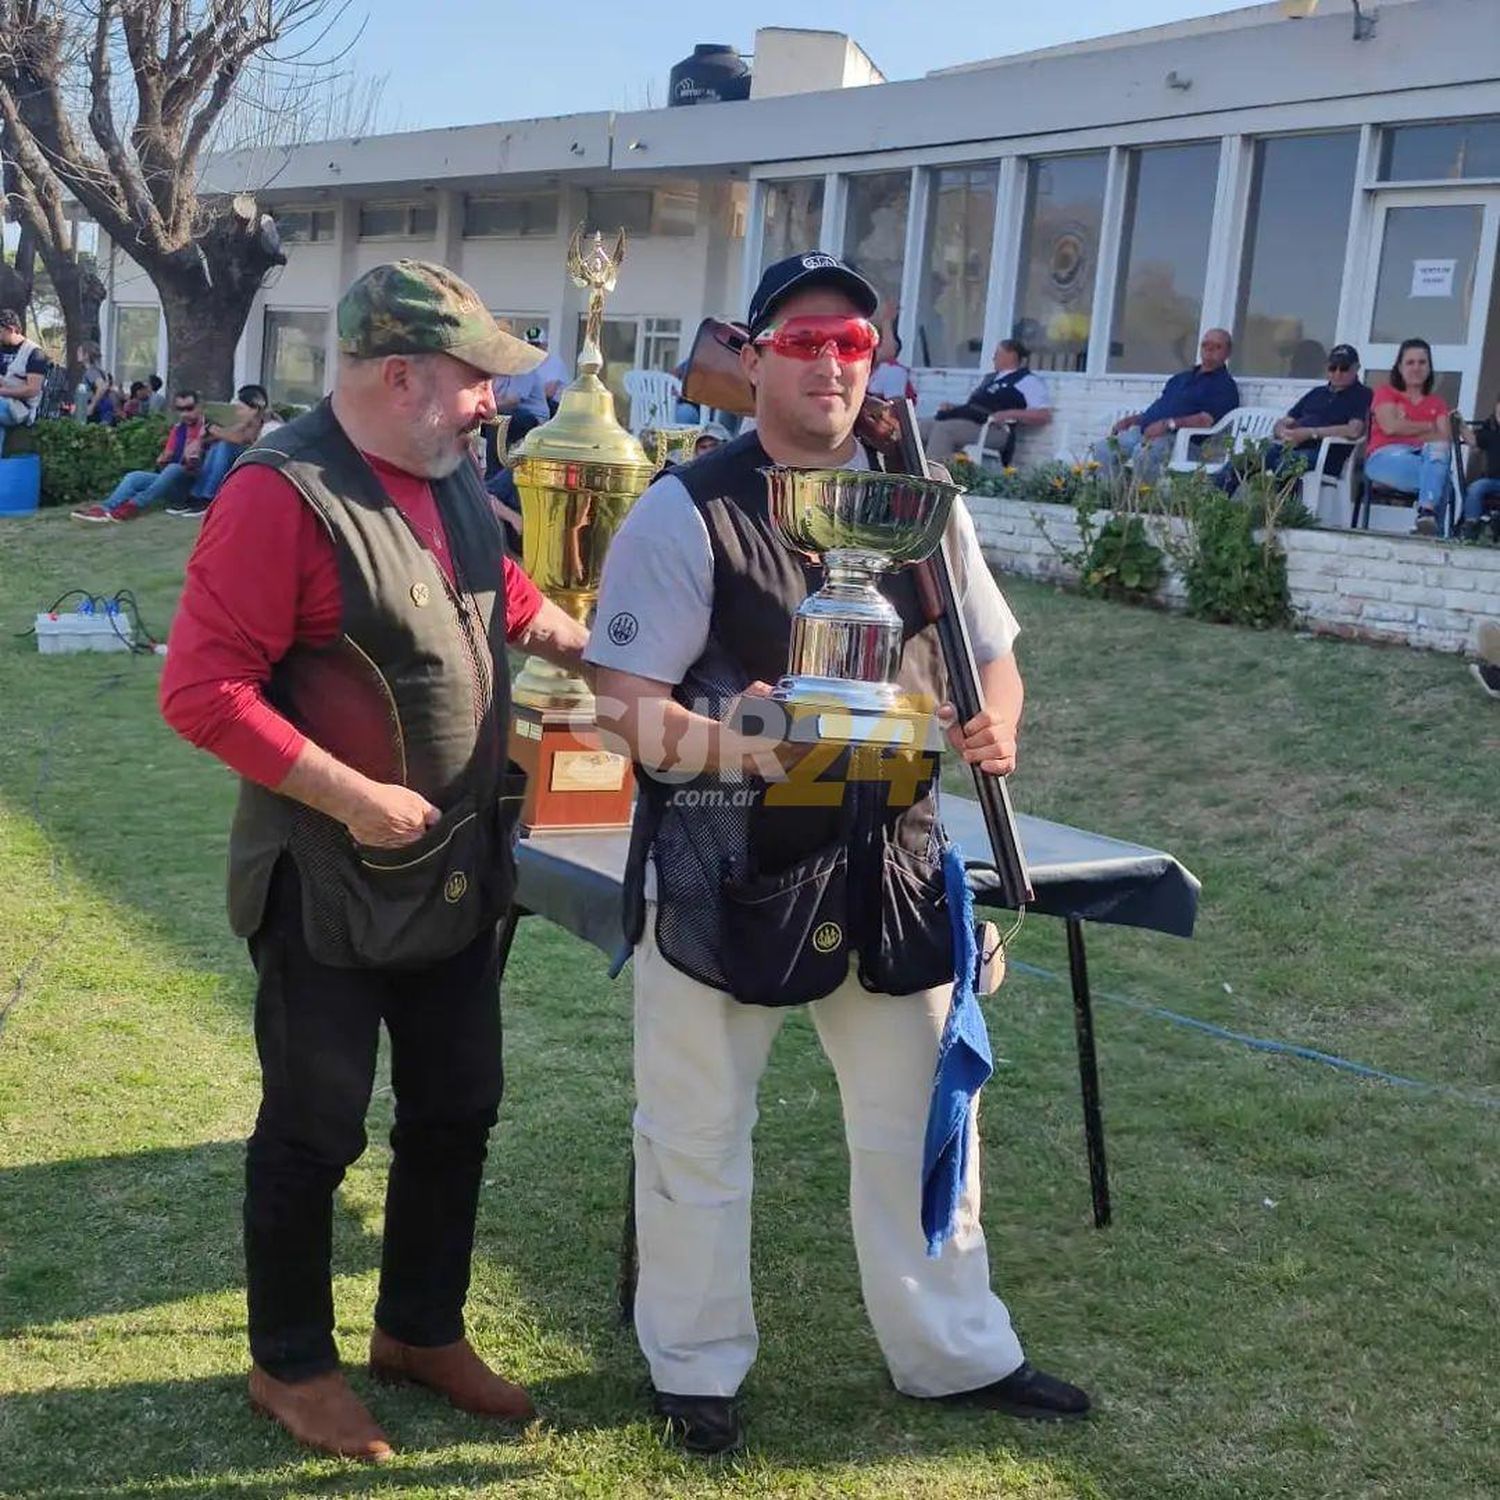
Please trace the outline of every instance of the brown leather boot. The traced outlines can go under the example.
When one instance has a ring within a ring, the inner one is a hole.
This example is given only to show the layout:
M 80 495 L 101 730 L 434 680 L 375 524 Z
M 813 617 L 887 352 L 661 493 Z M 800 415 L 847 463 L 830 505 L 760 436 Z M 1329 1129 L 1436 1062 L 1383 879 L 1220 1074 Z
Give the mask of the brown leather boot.
M 513 1421 L 526 1421 L 538 1415 L 526 1389 L 499 1376 L 482 1361 L 465 1338 L 443 1346 L 421 1347 L 400 1342 L 376 1327 L 370 1344 L 370 1372 L 376 1379 L 388 1383 L 412 1382 L 437 1392 L 462 1411 Z
M 271 1376 L 258 1366 L 252 1366 L 249 1382 L 249 1396 L 252 1406 L 281 1425 L 299 1442 L 325 1453 L 382 1464 L 394 1457 L 393 1450 L 387 1438 L 340 1371 L 335 1370 L 298 1382 L 284 1382 Z

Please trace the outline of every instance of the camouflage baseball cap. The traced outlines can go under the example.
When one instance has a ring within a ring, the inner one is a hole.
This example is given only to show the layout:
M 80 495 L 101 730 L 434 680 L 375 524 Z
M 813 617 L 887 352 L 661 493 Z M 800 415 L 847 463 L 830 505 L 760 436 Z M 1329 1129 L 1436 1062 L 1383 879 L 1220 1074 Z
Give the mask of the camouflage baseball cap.
M 544 357 L 544 352 L 501 330 L 474 289 L 447 268 L 427 261 L 405 259 L 373 267 L 347 289 L 337 307 L 339 351 L 361 359 L 400 354 L 445 353 L 491 375 L 519 374 L 535 368 Z

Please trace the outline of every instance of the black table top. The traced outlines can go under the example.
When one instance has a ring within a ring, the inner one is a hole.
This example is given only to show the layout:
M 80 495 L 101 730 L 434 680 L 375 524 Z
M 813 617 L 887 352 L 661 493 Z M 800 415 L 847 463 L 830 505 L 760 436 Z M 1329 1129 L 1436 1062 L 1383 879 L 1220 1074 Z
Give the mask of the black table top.
M 1145 928 L 1183 937 L 1192 935 L 1200 884 L 1171 854 L 1023 814 L 1018 816 L 1018 832 L 1029 866 L 1036 900 L 1030 910 L 1039 914 Z M 587 833 L 535 832 L 517 845 L 518 903 L 529 911 L 544 916 L 613 957 L 622 949 L 620 898 L 628 830 Z M 949 836 L 964 852 L 977 905 L 998 905 L 998 880 L 987 858 L 988 844 L 978 804 L 970 799 L 945 794 L 941 813 Z

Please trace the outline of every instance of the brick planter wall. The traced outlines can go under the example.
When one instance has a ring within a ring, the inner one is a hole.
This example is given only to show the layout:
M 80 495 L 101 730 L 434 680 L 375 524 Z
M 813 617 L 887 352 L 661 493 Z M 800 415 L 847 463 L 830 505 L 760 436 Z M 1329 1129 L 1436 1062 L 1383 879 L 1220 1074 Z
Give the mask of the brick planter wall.
M 1500 619 L 1500 548 L 1459 546 L 1420 538 L 1317 529 L 1284 531 L 1291 602 L 1299 625 L 1312 631 L 1362 639 L 1393 641 L 1436 650 L 1463 652 L 1473 650 L 1479 621 Z M 1075 548 L 1078 538 L 1073 508 L 971 495 L 968 501 L 984 553 L 998 570 L 1053 581 L 1077 581 L 1049 540 Z M 1180 607 L 1185 593 L 1180 580 L 1172 575 L 1160 594 L 1166 604 Z

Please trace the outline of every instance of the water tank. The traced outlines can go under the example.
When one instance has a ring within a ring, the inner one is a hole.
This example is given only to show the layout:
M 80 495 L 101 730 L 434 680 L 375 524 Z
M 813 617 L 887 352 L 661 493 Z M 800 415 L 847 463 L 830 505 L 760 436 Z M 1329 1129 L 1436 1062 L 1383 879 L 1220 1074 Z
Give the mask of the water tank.
M 724 44 L 695 44 L 693 55 L 674 66 L 670 74 L 668 105 L 673 106 L 691 105 L 749 99 L 751 77 L 749 66 L 734 47 Z

